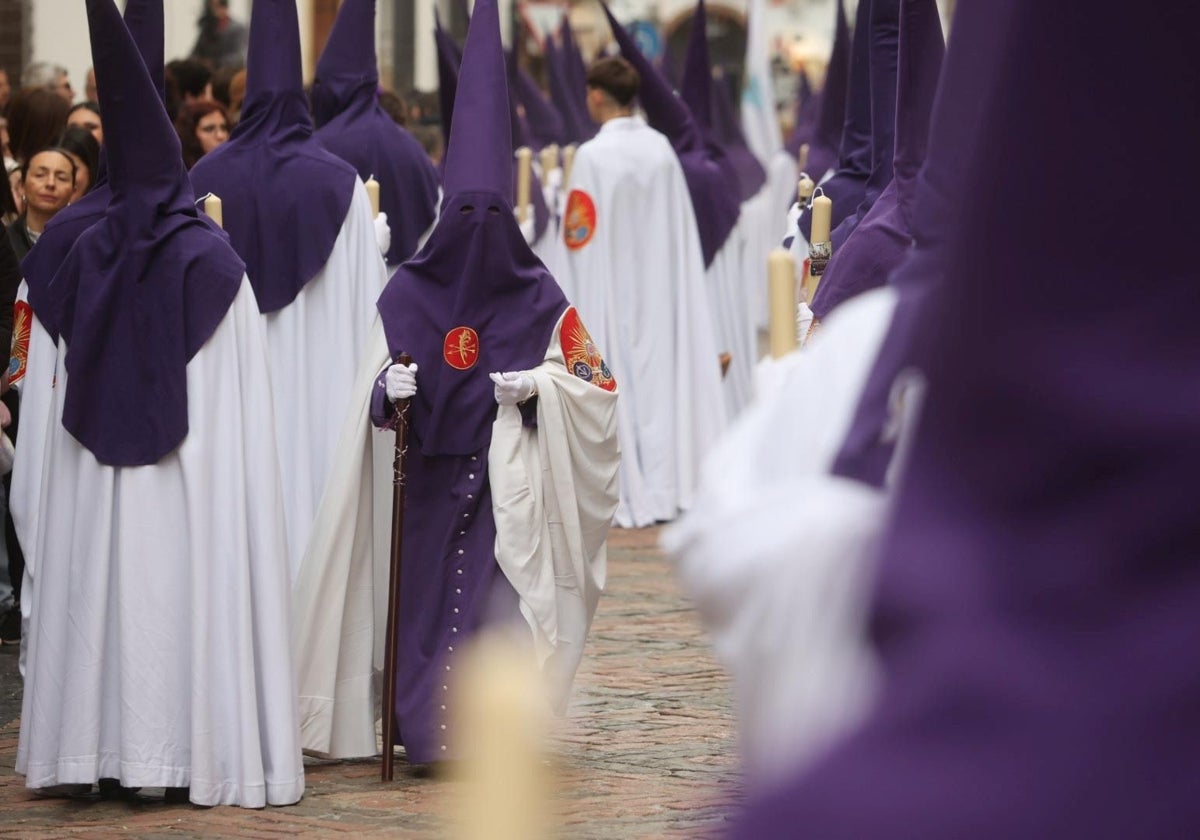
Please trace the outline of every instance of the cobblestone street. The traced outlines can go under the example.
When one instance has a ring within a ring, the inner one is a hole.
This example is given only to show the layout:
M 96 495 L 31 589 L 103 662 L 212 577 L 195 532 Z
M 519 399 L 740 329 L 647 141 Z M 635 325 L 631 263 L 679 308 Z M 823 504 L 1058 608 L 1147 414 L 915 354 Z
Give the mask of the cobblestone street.
M 612 532 L 608 586 L 598 611 L 576 685 L 570 716 L 555 739 L 556 810 L 562 815 L 560 836 L 574 838 L 706 837 L 719 829 L 738 793 L 734 736 L 727 681 L 708 651 L 696 616 L 683 598 L 656 544 L 659 529 Z M 209 809 L 167 805 L 155 800 L 131 803 L 33 798 L 13 771 L 18 735 L 19 690 L 15 648 L 3 649 L 0 658 L 0 837 L 278 838 L 287 835 L 306 837 L 442 837 L 458 804 L 459 783 L 415 777 L 398 758 L 396 783 L 386 787 L 379 782 L 377 761 L 309 763 L 306 796 L 297 806 L 251 811 L 228 807 Z

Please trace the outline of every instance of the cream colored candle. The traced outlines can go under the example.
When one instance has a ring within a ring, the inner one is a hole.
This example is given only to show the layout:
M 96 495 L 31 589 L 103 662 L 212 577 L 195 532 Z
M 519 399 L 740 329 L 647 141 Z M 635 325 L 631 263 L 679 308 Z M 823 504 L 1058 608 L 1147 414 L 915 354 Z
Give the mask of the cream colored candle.
M 802 143 L 798 151 L 797 164 L 797 169 L 801 171 L 807 168 L 808 159 L 810 151 L 810 144 L 806 143 Z
M 380 184 L 372 177 L 365 182 L 366 189 L 370 201 L 373 217 L 378 216 L 380 211 Z
M 797 348 L 797 324 L 796 320 L 797 302 L 795 260 L 789 251 L 777 247 L 770 254 L 768 260 L 769 345 L 772 358 L 781 358 Z
M 813 199 L 812 204 L 812 221 L 810 242 L 817 243 L 829 242 L 830 238 L 832 200 L 823 194 Z
M 570 144 L 563 148 L 562 152 L 563 158 L 563 173 L 562 182 L 565 188 L 569 181 L 577 146 L 574 144 Z
M 547 177 L 549 173 L 558 168 L 559 148 L 556 144 L 550 144 L 542 148 L 540 155 L 540 160 L 543 180 Z
M 517 173 L 516 212 L 517 220 L 521 223 L 526 222 L 528 215 L 527 210 L 530 202 L 532 151 L 527 147 L 522 147 L 516 150 L 518 168 Z
M 204 211 L 218 226 L 223 228 L 223 218 L 222 201 L 216 194 L 210 194 L 205 198 L 204 205 Z
M 801 207 L 807 206 L 815 188 L 815 184 L 807 174 L 802 172 L 797 187 L 797 199 Z

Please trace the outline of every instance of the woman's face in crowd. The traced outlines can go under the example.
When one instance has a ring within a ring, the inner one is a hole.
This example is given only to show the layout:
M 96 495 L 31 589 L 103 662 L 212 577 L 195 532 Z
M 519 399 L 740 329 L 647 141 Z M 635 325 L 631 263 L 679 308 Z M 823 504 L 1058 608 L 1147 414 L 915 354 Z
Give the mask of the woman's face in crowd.
M 71 158 L 75 166 L 75 185 L 68 203 L 73 203 L 83 196 L 88 190 L 91 180 L 91 174 L 87 165 L 84 160 L 76 155 L 71 154 Z
M 80 126 L 91 132 L 97 141 L 102 144 L 103 140 L 103 132 L 99 113 L 94 112 L 87 108 L 78 108 L 68 116 L 67 124 L 70 126 Z
M 228 139 L 229 131 L 226 119 L 219 111 L 214 111 L 201 118 L 197 124 L 196 133 L 201 145 L 204 154 L 208 154 Z
M 24 183 L 25 202 L 27 207 L 50 217 L 66 206 L 71 198 L 74 188 L 73 162 L 63 153 L 55 151 L 45 151 L 36 155 L 31 159 Z

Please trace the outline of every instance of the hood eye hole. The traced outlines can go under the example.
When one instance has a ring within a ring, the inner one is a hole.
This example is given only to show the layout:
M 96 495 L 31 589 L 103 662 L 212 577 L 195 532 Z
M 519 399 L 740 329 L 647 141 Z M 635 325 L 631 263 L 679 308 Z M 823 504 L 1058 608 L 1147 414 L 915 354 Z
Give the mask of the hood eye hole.
M 496 216 L 500 215 L 500 211 L 498 207 L 494 206 L 489 206 L 487 212 L 492 215 Z
M 472 213 L 475 209 L 473 205 L 468 204 L 461 207 L 460 214 L 465 215 Z

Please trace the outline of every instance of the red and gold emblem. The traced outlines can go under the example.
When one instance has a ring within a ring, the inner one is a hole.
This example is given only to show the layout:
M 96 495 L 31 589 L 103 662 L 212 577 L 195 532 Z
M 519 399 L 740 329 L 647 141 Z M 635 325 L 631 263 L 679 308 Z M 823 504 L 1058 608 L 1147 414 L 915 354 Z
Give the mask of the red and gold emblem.
M 607 391 L 615 391 L 617 386 L 611 372 L 582 322 L 575 308 L 571 306 L 563 317 L 560 333 L 560 340 L 566 366 L 574 375 Z
M 472 328 L 461 326 L 448 331 L 444 341 L 444 360 L 452 367 L 458 370 L 467 370 L 471 368 L 477 363 L 480 349 L 478 335 Z
M 26 364 L 31 334 L 32 312 L 29 304 L 24 300 L 15 302 L 14 310 L 10 364 L 7 372 L 10 385 L 22 381 L 26 371 Z
M 581 249 L 591 241 L 596 231 L 597 217 L 594 202 L 588 194 L 580 190 L 572 190 L 568 197 L 563 226 L 565 245 L 572 250 Z

